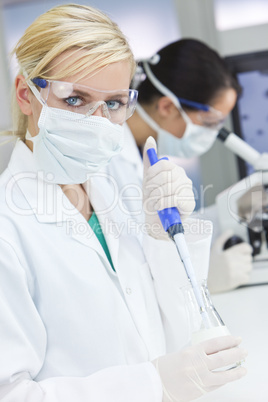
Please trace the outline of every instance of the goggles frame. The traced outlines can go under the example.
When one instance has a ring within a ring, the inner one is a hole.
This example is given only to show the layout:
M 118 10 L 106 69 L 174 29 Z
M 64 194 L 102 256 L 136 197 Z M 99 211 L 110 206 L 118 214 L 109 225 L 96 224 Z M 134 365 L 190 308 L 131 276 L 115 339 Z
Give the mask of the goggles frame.
M 56 83 L 69 84 L 70 86 L 75 85 L 86 88 L 94 92 L 99 93 L 110 95 L 114 94 L 118 94 L 118 92 L 123 92 L 128 94 L 128 101 L 125 106 L 126 106 L 126 110 L 124 118 L 118 121 L 114 122 L 112 117 L 108 110 L 109 109 L 106 102 L 110 102 L 104 100 L 92 101 L 88 106 L 88 111 L 85 113 L 80 113 L 85 116 L 89 116 L 93 114 L 100 106 L 103 113 L 103 117 L 108 118 L 112 122 L 118 124 L 123 124 L 126 120 L 132 116 L 135 110 L 137 104 L 138 96 L 138 91 L 134 89 L 105 90 L 101 90 L 87 86 L 86 85 L 69 82 L 53 80 L 45 79 L 38 77 L 34 77 L 36 78 L 31 79 L 31 82 L 40 88 L 40 99 L 42 103 L 47 104 L 48 96 L 44 100 L 41 93 L 42 89 L 48 88 L 48 94 L 49 94 L 51 84 Z M 33 84 L 29 84 L 30 88 Z
M 217 110 L 211 106 L 206 104 L 202 104 L 197 102 L 177 97 L 178 101 L 183 105 L 191 107 L 197 110 L 192 110 L 195 111 L 200 111 L 200 113 L 196 115 L 198 119 L 203 126 L 211 128 L 219 129 L 223 126 L 226 119 L 225 117 L 224 119 L 222 112 Z M 216 117 L 217 121 L 215 123 L 215 120 L 211 122 L 205 118 L 209 116 L 207 115 L 206 117 L 206 112 L 212 114 Z

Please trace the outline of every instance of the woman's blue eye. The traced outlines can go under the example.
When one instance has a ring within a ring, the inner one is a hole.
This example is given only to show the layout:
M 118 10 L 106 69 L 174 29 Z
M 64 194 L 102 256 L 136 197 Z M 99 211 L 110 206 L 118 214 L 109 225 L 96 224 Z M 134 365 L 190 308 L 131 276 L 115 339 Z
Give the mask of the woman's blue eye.
M 70 97 L 66 99 L 66 102 L 69 104 L 67 105 L 74 106 L 80 106 L 82 103 L 81 99 L 78 97 Z
M 109 109 L 114 110 L 114 111 L 119 109 L 121 105 L 119 101 L 115 101 L 111 100 L 112 101 L 106 101 L 106 103 Z

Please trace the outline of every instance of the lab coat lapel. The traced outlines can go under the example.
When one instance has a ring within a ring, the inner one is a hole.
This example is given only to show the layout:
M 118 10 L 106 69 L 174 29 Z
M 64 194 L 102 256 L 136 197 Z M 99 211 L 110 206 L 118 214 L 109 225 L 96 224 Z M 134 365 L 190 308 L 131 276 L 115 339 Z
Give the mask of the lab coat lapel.
M 89 180 L 83 186 L 89 197 L 90 201 L 97 216 L 103 232 L 115 269 L 118 263 L 118 259 L 119 243 L 120 232 L 124 223 L 120 223 L 117 216 L 116 212 L 117 204 L 118 200 L 114 200 L 112 191 L 111 187 L 106 178 L 105 174 L 98 173 Z
M 29 206 L 26 210 L 24 205 L 17 205 L 17 211 L 22 214 L 29 215 L 35 214 L 37 220 L 41 223 L 57 223 L 64 222 L 67 218 L 63 204 L 63 193 L 58 185 L 51 183 L 44 182 L 44 172 L 40 171 L 37 171 L 33 158 L 33 154 L 27 146 L 20 140 L 16 144 L 9 163 L 8 168 L 12 176 L 12 180 L 8 183 L 7 190 L 8 197 L 12 198 L 13 186 L 18 186 Z
M 112 268 L 104 251 L 100 243 L 95 234 L 92 230 L 88 222 L 84 221 L 82 216 L 82 220 L 77 219 L 75 224 L 82 229 L 79 229 L 78 231 L 74 229 L 71 234 L 73 238 L 73 239 L 90 248 L 95 250 L 98 254 L 110 275 L 115 276 L 116 274 Z
M 75 209 L 76 213 L 72 214 L 67 220 L 66 224 L 69 224 L 69 228 L 71 225 L 71 230 L 70 230 L 72 238 L 86 246 L 91 248 L 95 250 L 101 258 L 108 271 L 113 275 L 115 274 L 101 245 L 98 239 L 89 224 L 83 216 L 71 203 L 67 197 L 63 194 L 64 201 L 69 206 L 66 208 Z
M 15 208 L 18 214 L 35 215 L 37 220 L 41 223 L 53 223 L 59 226 L 65 225 L 68 233 L 77 241 L 88 247 L 92 248 L 98 253 L 109 270 L 114 273 L 107 258 L 103 249 L 88 223 L 80 213 L 69 200 L 58 185 L 44 181 L 44 173 L 37 171 L 33 157 L 33 154 L 27 146 L 20 140 L 16 144 L 9 163 L 8 168 L 12 175 L 12 180 L 8 183 L 7 190 L 7 196 L 11 205 Z M 25 205 L 16 205 L 15 201 L 12 197 L 12 190 L 15 185 L 19 187 L 29 207 L 25 208 Z M 114 247 L 111 243 L 110 248 Z

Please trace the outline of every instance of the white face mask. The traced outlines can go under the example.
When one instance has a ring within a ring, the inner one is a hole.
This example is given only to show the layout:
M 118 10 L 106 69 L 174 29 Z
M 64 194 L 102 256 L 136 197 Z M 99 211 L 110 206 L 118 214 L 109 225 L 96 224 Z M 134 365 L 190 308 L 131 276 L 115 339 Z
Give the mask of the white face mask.
M 183 137 L 179 138 L 162 129 L 158 133 L 158 145 L 159 153 L 163 154 L 167 154 L 172 156 L 176 156 L 184 158 L 189 158 L 193 157 L 200 156 L 205 153 L 211 148 L 214 143 L 216 139 L 218 134 L 218 130 L 209 128 L 201 125 L 194 124 L 182 109 L 180 111 L 183 118 L 186 123 L 186 128 L 184 132 Z
M 64 110 L 53 108 L 43 105 L 41 113 L 38 122 L 39 131 L 38 136 L 32 137 L 27 132 L 26 139 L 33 141 L 33 154 L 37 169 L 43 171 L 45 175 L 44 179 L 50 183 L 63 184 L 76 184 L 83 183 L 88 179 L 90 175 L 98 171 L 110 161 L 112 157 L 116 155 L 122 150 L 123 142 L 123 126 L 111 123 L 109 120 L 103 117 L 95 116 L 86 117 L 82 115 Z
M 175 156 L 183 158 L 189 158 L 202 155 L 209 150 L 215 141 L 219 130 L 213 130 L 206 127 L 194 124 L 182 109 L 180 111 L 186 123 L 186 128 L 183 137 L 179 138 L 170 133 L 159 126 L 144 110 L 140 105 L 137 105 L 136 110 L 142 118 L 153 130 L 157 132 L 157 146 L 159 155 L 166 155 Z

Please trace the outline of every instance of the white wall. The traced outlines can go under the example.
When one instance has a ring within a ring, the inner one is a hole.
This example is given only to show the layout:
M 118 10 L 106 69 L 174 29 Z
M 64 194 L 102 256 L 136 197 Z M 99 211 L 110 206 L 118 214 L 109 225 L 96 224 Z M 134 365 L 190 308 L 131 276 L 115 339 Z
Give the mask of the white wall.
M 2 11 L 0 7 L 0 86 L 1 90 L 0 103 L 0 132 L 7 129 L 11 128 L 11 122 L 10 99 L 10 77 L 8 69 L 8 60 L 4 38 L 3 32 L 1 30 L 3 26 Z M 0 136 L 0 173 L 3 171 L 7 164 L 11 153 L 13 148 L 13 143 L 8 143 L 4 145 L 2 144 L 6 143 L 7 139 L 6 137 Z
M 6 49 L 6 44 L 4 40 L 4 35 L 2 30 L 3 28 L 3 21 L 2 10 L 0 6 L 0 86 L 1 90 L 0 103 L 0 131 L 9 128 L 11 124 L 10 101 L 10 79 L 8 71 L 8 59 Z
M 218 36 L 219 48 L 222 54 L 227 56 L 232 55 L 251 52 L 255 52 L 259 51 L 268 50 L 268 24 L 264 24 L 256 26 L 242 27 L 241 28 L 218 32 Z
M 134 54 L 135 58 L 148 57 L 152 55 L 160 48 L 170 42 L 174 41 L 180 37 L 180 31 L 175 6 L 173 0 L 145 0 L 137 0 L 133 1 L 117 0 L 112 2 L 109 0 L 81 0 L 75 1 L 69 0 L 24 1 L 20 0 L 20 4 L 3 7 L 3 19 L 2 34 L 4 35 L 7 48 L 10 51 L 26 29 L 34 20 L 38 16 L 56 5 L 71 3 L 86 4 L 97 8 L 108 14 L 110 18 L 116 22 L 127 37 Z

